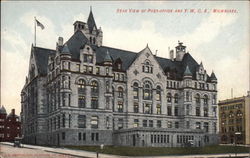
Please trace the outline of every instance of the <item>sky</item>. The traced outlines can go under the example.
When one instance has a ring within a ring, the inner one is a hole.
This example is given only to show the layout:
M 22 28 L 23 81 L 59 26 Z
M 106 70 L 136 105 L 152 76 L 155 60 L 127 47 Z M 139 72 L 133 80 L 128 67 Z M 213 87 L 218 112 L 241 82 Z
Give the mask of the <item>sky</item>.
M 169 58 L 168 50 L 177 46 L 178 41 L 183 42 L 189 52 L 198 63 L 202 62 L 204 67 L 209 75 L 214 71 L 218 79 L 218 96 L 219 100 L 231 98 L 231 87 L 233 90 L 233 96 L 236 97 L 246 95 L 249 88 L 249 61 L 250 57 L 249 53 L 250 33 L 250 9 L 248 1 L 204 1 L 176 1 L 141 2 L 133 1 L 112 1 L 108 2 L 104 1 L 69 1 L 63 1 L 59 2 L 53 1 L 1 1 L 1 105 L 4 105 L 8 113 L 15 107 L 17 114 L 21 112 L 20 94 L 25 82 L 25 78 L 28 74 L 28 70 L 31 46 L 34 41 L 34 17 L 42 23 L 45 27 L 43 30 L 37 27 L 37 34 L 36 45 L 40 47 L 55 49 L 57 40 L 59 36 L 63 37 L 65 43 L 73 34 L 73 23 L 77 20 L 86 22 L 90 11 L 91 5 L 97 28 L 101 27 L 103 34 L 103 45 L 138 52 L 146 47 L 147 43 L 153 53 L 157 52 L 157 56 Z M 230 12 L 218 12 L 218 10 L 225 10 Z

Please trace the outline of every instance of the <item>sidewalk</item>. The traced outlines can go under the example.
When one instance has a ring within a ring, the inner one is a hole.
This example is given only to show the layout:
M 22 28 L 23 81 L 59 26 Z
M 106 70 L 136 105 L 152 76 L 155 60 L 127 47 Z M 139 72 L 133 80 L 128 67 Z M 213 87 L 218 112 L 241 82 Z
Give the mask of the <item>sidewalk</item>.
M 97 156 L 98 155 L 94 152 L 80 150 L 63 148 L 59 148 L 47 147 L 32 145 L 24 144 L 23 148 L 37 149 L 45 151 L 54 153 L 67 155 L 79 157 L 88 158 L 96 158 Z M 148 158 L 177 158 L 175 157 L 182 158 L 218 158 L 231 157 L 235 157 L 235 153 L 229 153 L 225 154 L 221 154 L 205 155 L 190 155 L 186 156 L 182 155 L 178 156 L 177 155 L 173 156 L 146 156 Z M 100 154 L 99 152 L 99 158 L 131 158 L 133 157 L 123 156 L 114 155 L 104 154 Z M 248 157 L 250 158 L 250 153 L 240 153 L 236 155 L 239 157 Z M 0 144 L 13 146 L 13 143 L 5 142 L 0 142 Z M 136 158 L 145 158 L 145 156 L 137 156 Z

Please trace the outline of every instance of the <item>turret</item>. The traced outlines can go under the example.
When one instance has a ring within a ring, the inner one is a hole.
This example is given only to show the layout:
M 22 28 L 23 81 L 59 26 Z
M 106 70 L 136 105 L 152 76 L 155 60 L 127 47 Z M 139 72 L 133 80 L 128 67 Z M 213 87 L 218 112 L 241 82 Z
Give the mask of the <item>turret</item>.
M 184 74 L 183 75 L 184 80 L 185 79 L 188 78 L 192 78 L 192 74 L 187 64 Z
M 104 65 L 112 65 L 112 59 L 110 55 L 108 49 L 104 58 Z
M 178 46 L 174 47 L 176 48 L 176 61 L 182 61 L 183 57 L 186 52 L 186 47 L 185 45 L 184 47 L 182 42 L 178 42 Z
M 212 82 L 217 83 L 217 79 L 214 72 L 212 71 L 210 78 Z

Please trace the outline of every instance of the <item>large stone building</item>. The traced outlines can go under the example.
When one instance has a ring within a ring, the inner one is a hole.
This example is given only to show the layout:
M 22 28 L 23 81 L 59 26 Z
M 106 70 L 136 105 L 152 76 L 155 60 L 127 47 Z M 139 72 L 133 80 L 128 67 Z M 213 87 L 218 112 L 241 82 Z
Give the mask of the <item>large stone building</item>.
M 169 51 L 170 59 L 159 57 L 153 54 L 148 45 L 138 53 L 105 46 L 102 45 L 103 33 L 101 29 L 97 27 L 91 10 L 87 22 L 78 21 L 74 22 L 74 33 L 65 44 L 60 36 L 55 50 L 31 46 L 31 51 L 28 77 L 21 93 L 22 101 L 22 109 L 21 113 L 24 138 L 27 143 L 58 145 L 98 145 L 102 144 L 109 145 L 136 146 L 153 146 L 157 147 L 164 146 L 185 146 L 191 144 L 198 146 L 217 143 L 217 80 L 215 74 L 208 75 L 201 62 L 199 65 L 187 51 L 185 46 L 180 41 L 174 50 Z
M 224 144 L 250 144 L 250 91 L 249 91 L 247 96 L 246 96 L 219 101 L 219 124 L 220 142 Z

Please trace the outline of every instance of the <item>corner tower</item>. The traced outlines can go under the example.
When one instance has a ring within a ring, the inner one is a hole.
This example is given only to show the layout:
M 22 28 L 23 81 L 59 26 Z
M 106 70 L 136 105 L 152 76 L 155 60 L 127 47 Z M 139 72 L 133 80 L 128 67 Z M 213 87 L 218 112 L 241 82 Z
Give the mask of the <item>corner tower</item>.
M 92 11 L 92 9 L 90 9 L 90 12 L 87 21 L 87 23 L 81 21 L 77 21 L 73 24 L 74 26 L 74 32 L 80 31 L 79 30 L 83 32 L 84 34 L 88 39 L 90 44 L 96 45 L 101 47 L 103 38 L 103 33 L 101 29 L 101 27 L 98 29 L 96 24 L 95 21 Z

